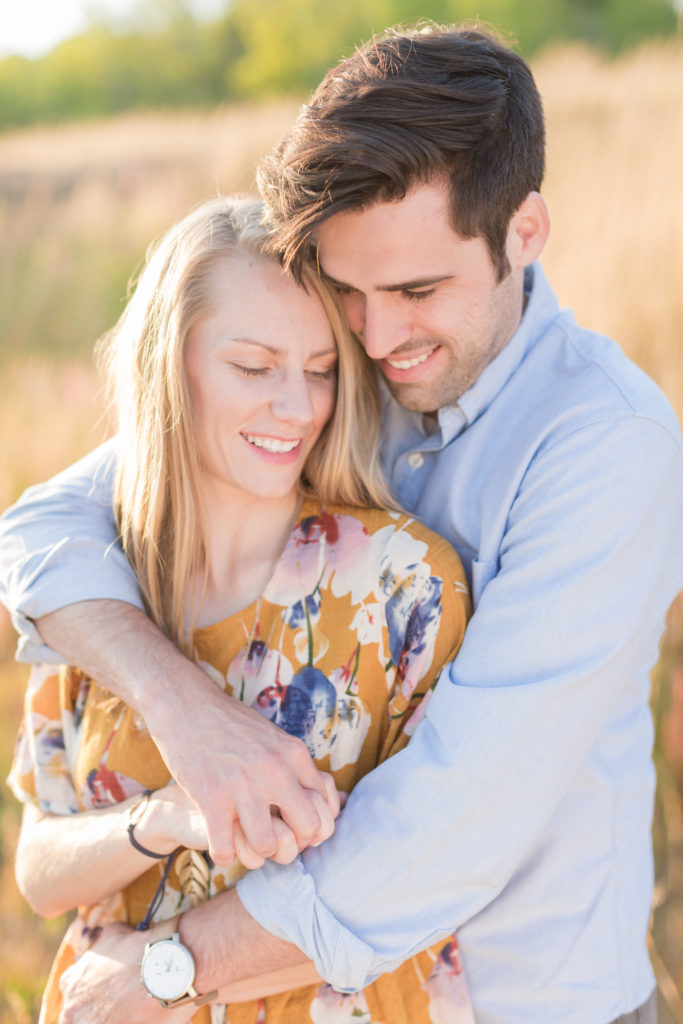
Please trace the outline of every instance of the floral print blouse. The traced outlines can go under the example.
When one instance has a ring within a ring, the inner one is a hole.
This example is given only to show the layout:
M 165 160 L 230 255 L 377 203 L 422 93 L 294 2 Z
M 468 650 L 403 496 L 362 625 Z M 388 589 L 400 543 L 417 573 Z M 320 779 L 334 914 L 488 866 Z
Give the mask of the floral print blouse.
M 406 745 L 421 717 L 441 668 L 456 656 L 471 606 L 460 561 L 448 543 L 401 513 L 327 506 L 307 498 L 271 579 L 257 602 L 224 620 L 194 632 L 195 659 L 219 686 L 305 742 L 318 767 L 332 774 L 338 789 L 349 793 L 364 774 Z M 23 720 L 9 782 L 18 798 L 47 812 L 64 815 L 108 806 L 169 782 L 169 774 L 145 726 L 134 711 L 77 669 L 35 666 L 30 677 Z M 344 1024 L 473 1024 L 456 938 L 451 936 L 355 994 L 340 994 L 324 983 L 246 1003 L 200 1007 L 192 1019 L 203 1024 Z M 94 906 L 80 908 L 60 947 L 44 996 L 41 1022 L 56 1022 L 60 1009 L 59 976 L 90 944 L 98 926 L 116 919 L 135 925 L 163 920 L 191 907 L 198 896 L 177 863 L 157 862 L 120 893 Z M 235 883 L 245 871 L 238 862 L 228 869 L 209 866 L 204 895 L 209 898 Z

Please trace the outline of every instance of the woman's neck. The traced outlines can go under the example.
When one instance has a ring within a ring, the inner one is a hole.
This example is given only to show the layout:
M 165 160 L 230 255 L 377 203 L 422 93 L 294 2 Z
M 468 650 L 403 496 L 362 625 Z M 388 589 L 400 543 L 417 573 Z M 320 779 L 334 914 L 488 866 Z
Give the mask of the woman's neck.
M 270 578 L 290 534 L 300 505 L 299 495 L 295 490 L 280 498 L 264 499 L 242 494 L 217 495 L 210 492 L 205 495 L 206 509 L 207 549 L 206 583 L 201 579 L 197 581 L 194 590 L 195 601 L 201 598 L 201 604 L 195 622 L 197 626 L 208 625 L 221 620 L 248 606 L 261 595 Z

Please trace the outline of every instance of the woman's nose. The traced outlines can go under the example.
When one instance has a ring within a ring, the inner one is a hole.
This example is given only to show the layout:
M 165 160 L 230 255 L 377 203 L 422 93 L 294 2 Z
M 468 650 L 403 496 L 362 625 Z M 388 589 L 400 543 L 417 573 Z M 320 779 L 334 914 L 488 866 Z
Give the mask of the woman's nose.
M 304 426 L 309 424 L 314 416 L 314 411 L 312 399 L 310 392 L 310 385 L 303 374 L 288 374 L 280 383 L 275 397 L 272 402 L 273 413 L 280 419 L 289 423 Z

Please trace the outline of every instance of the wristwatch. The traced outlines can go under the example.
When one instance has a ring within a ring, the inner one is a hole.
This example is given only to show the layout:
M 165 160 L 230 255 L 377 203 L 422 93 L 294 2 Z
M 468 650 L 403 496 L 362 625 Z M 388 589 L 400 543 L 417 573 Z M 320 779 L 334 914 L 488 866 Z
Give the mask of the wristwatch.
M 211 1001 L 217 997 L 217 989 L 205 995 L 198 995 L 193 985 L 196 971 L 194 959 L 191 952 L 180 940 L 178 929 L 180 914 L 175 919 L 164 921 L 154 926 L 150 940 L 145 946 L 141 963 L 141 974 L 142 982 L 150 997 L 155 997 L 165 1009 L 192 1003 L 198 1006 Z

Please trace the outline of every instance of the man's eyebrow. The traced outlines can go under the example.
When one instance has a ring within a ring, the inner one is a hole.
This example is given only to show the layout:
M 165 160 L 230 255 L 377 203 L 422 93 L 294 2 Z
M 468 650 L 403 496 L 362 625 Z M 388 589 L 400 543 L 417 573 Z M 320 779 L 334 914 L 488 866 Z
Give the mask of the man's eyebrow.
M 381 292 L 389 292 L 412 291 L 422 288 L 426 288 L 442 282 L 452 279 L 455 275 L 448 273 L 430 277 L 420 278 L 393 284 L 379 285 L 373 290 Z M 322 275 L 327 282 L 333 286 L 341 290 L 357 290 L 352 286 L 337 280 L 323 271 Z
M 274 355 L 281 355 L 287 352 L 285 348 L 274 346 L 262 341 L 245 337 L 228 337 L 226 340 L 233 343 L 247 345 L 263 349 Z M 316 359 L 331 356 L 337 357 L 338 353 L 336 347 L 327 347 L 311 354 L 310 359 Z
M 411 281 L 401 282 L 401 283 L 382 286 L 378 286 L 377 290 L 390 292 L 401 291 L 409 291 L 428 287 L 452 278 L 455 275 L 449 274 L 441 274 L 433 277 L 415 279 Z

